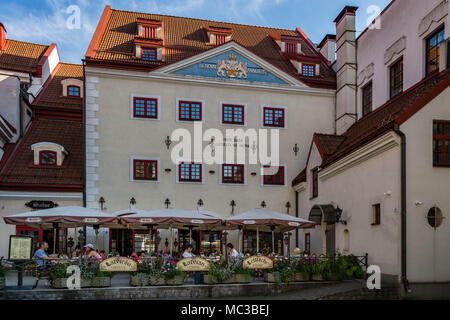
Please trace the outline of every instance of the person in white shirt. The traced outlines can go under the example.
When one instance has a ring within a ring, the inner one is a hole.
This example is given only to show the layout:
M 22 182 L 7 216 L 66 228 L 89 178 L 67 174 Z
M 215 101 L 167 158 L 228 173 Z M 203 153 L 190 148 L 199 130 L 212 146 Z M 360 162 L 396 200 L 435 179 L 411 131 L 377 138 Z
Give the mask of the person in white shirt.
M 236 257 L 240 255 L 239 254 L 237 250 L 235 249 L 234 248 L 233 244 L 229 243 L 227 244 L 228 256 L 232 257 Z
M 184 257 L 182 258 L 193 258 L 194 256 L 194 254 L 192 252 L 193 248 L 191 244 L 187 245 L 184 252 L 182 256 Z

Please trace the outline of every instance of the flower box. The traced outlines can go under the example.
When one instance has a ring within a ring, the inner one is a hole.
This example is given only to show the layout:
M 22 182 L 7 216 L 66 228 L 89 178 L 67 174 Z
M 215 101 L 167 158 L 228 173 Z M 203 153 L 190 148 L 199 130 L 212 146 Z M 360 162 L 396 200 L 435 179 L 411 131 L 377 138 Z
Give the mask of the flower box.
M 234 281 L 234 283 L 250 283 L 251 281 L 251 275 L 249 274 L 234 274 L 232 277 Z
M 330 281 L 342 281 L 342 277 L 341 275 L 336 273 L 331 273 L 333 274 L 328 274 L 326 275 L 326 279 Z
M 279 272 L 273 272 L 271 273 L 264 273 L 264 281 L 270 283 L 276 283 L 277 281 L 275 276 L 276 276 L 277 273 L 279 276 Z
M 111 278 L 109 277 L 94 277 L 91 282 L 92 287 L 99 288 L 106 287 L 110 287 L 111 285 Z
M 186 274 L 180 274 L 182 275 L 177 275 L 170 279 L 166 279 L 165 283 L 168 285 L 182 285 L 184 283 L 185 275 Z
M 166 283 L 164 278 L 162 277 L 150 276 L 148 279 L 148 284 L 151 286 L 164 286 Z
M 82 288 L 86 288 L 91 287 L 92 280 L 90 279 L 85 279 L 81 277 L 80 283 L 80 287 Z
M 0 277 L 0 290 L 3 290 L 5 286 L 5 277 Z
M 138 275 L 133 275 L 135 276 L 130 276 L 130 285 L 133 286 L 147 286 L 149 282 L 149 280 L 148 276 Z
M 324 279 L 322 275 L 320 274 L 312 274 L 311 279 L 314 281 L 323 281 Z
M 203 277 L 203 283 L 206 284 L 216 284 L 218 283 L 218 279 L 217 281 L 216 277 L 208 275 L 209 274 L 205 274 Z
M 306 273 L 300 273 L 298 272 L 294 274 L 294 281 L 299 282 L 309 281 L 310 279 L 310 275 Z
M 67 289 L 67 282 L 68 278 L 56 278 L 51 281 L 51 287 L 57 289 Z

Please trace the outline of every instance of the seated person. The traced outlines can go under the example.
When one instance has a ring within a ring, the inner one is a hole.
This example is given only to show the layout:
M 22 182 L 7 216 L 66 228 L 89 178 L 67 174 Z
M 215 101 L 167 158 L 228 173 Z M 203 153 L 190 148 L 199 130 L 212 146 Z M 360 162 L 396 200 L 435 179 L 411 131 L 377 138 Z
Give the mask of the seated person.
M 40 270 L 44 270 L 47 267 L 46 262 L 48 261 L 57 260 L 57 258 L 49 258 L 46 252 L 47 249 L 48 251 L 48 243 L 46 242 L 41 242 L 39 248 L 34 254 L 33 258 L 34 258 Z
M 105 250 L 101 250 L 99 254 L 101 256 L 102 260 L 108 259 L 106 258 L 106 254 Z
M 81 246 L 80 244 L 77 244 L 73 253 L 72 254 L 72 258 L 76 258 L 80 257 L 82 253 Z
M 193 248 L 194 247 L 190 244 L 189 243 L 186 247 L 184 252 L 182 256 L 184 257 L 182 258 L 193 258 L 195 257 L 193 253 L 192 254 Z
M 85 253 L 84 257 L 86 258 L 90 258 L 95 259 L 101 261 L 102 259 L 100 255 L 95 250 L 93 244 L 89 244 L 91 243 L 88 244 L 84 246 L 85 250 Z
M 302 251 L 298 248 L 295 248 L 293 251 L 292 257 L 298 257 L 298 258 L 302 257 L 301 252 Z
M 232 243 L 228 243 L 227 246 L 228 256 L 233 257 L 238 257 L 239 255 L 238 251 L 235 249 L 234 248 L 234 247 Z

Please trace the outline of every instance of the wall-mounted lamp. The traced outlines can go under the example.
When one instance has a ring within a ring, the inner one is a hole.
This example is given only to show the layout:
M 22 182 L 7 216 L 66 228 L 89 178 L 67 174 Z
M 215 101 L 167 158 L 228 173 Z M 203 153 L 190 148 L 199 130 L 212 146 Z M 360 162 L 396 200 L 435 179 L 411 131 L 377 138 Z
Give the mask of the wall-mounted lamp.
M 391 194 L 391 191 L 388 191 L 384 193 L 384 196 L 389 196 L 387 197 L 391 196 L 392 192 Z
M 266 204 L 264 200 L 261 202 L 261 207 L 264 208 L 266 207 Z
M 171 203 L 170 200 L 170 199 L 166 198 L 164 202 L 164 203 L 166 206 L 167 209 Z
M 295 156 L 297 156 L 300 149 L 299 148 L 297 142 L 293 148 L 293 150 L 295 154 Z
M 172 170 L 173 169 L 167 168 L 166 167 L 165 172 L 170 173 Z
M 341 220 L 341 215 L 342 217 L 343 210 L 339 208 L 339 206 L 337 206 L 337 208 L 335 210 L 336 219 L 336 223 L 343 223 L 341 224 L 347 225 L 347 221 L 343 220 Z
M 234 208 L 236 205 L 236 204 L 235 200 L 231 200 L 230 205 L 232 207 L 231 214 L 232 216 L 234 213 Z
M 167 136 L 164 142 L 167 148 L 168 149 L 169 149 L 172 142 L 170 136 Z
M 290 202 L 287 202 L 285 206 L 287 210 L 287 214 L 289 214 L 289 209 L 290 211 L 291 206 Z
M 135 207 L 136 203 L 136 201 L 134 197 L 133 196 L 130 200 L 130 206 L 131 208 Z
M 197 204 L 199 207 L 203 207 L 204 203 L 202 199 L 199 199 L 197 203 Z
M 251 172 L 252 177 L 253 176 L 256 176 L 258 174 L 255 172 Z
M 100 197 L 99 200 L 100 210 L 102 211 L 107 208 L 104 207 L 105 201 L 104 197 Z
M 416 206 L 420 206 L 423 205 L 423 202 L 416 200 L 415 203 Z
M 210 170 L 209 172 L 211 175 L 215 174 L 215 171 L 214 170 Z

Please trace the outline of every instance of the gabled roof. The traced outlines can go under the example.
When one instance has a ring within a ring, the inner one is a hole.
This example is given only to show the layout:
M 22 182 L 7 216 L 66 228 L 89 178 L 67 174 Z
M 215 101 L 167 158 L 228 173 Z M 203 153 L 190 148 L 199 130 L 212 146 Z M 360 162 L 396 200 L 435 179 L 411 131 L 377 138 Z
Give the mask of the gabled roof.
M 289 30 L 245 25 L 171 16 L 114 10 L 107 5 L 86 54 L 86 61 L 100 63 L 108 65 L 120 64 L 125 66 L 150 70 L 164 64 L 169 64 L 208 50 L 212 47 L 208 40 L 205 28 L 213 25 L 217 28 L 227 28 L 232 30 L 232 39 L 250 51 L 287 73 L 314 87 L 335 88 L 335 73 L 329 66 L 326 60 L 311 43 L 301 30 Z M 155 62 L 143 61 L 134 57 L 134 40 L 137 35 L 137 18 L 161 21 L 163 26 L 165 55 L 165 62 Z M 299 37 L 305 57 L 321 59 L 320 76 L 310 78 L 298 75 L 296 69 L 287 57 L 282 54 L 276 42 L 272 39 L 271 35 Z
M 26 189 L 35 190 L 54 189 L 81 190 L 83 178 L 83 149 L 82 145 L 83 123 L 80 121 L 74 121 L 54 119 L 42 119 L 35 120 L 23 138 L 16 146 L 0 174 L 0 189 Z M 32 144 L 44 141 L 53 142 L 63 146 L 69 153 L 60 168 L 40 168 L 31 166 L 33 159 L 33 151 L 30 149 Z
M 47 80 L 39 94 L 33 102 L 34 107 L 50 109 L 54 111 L 63 110 L 79 113 L 82 112 L 83 105 L 82 98 L 74 97 L 63 96 L 62 84 L 61 81 L 65 79 L 75 79 L 83 81 L 83 68 L 81 65 L 64 63 L 59 63 L 55 68 L 53 72 Z
M 292 186 L 294 186 L 302 182 L 306 182 L 307 178 L 306 172 L 306 168 L 298 174 L 293 180 L 292 182 Z
M 340 136 L 332 136 L 315 134 L 313 138 L 317 143 L 319 151 L 325 155 L 321 166 L 323 168 L 338 160 L 376 138 L 384 133 L 405 122 L 437 96 L 450 86 L 450 70 L 440 72 L 426 78 L 404 92 L 373 111 L 352 125 L 345 133 Z
M 37 71 L 37 66 L 41 58 L 45 53 L 49 46 L 7 39 L 5 50 L 0 50 L 0 69 L 3 69 L 28 73 L 33 73 Z

